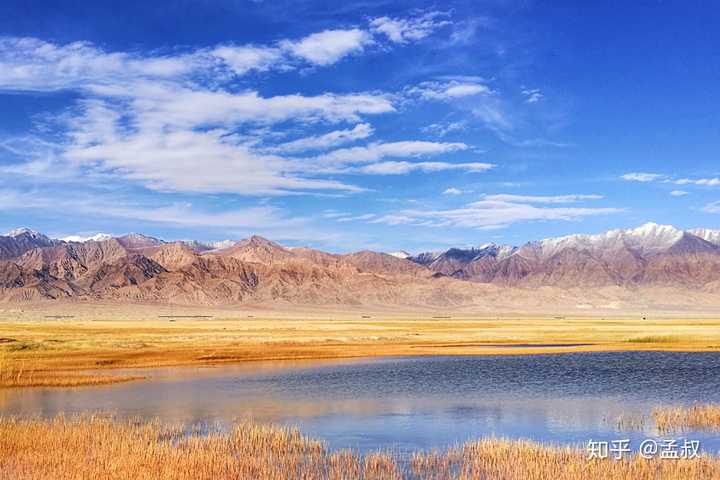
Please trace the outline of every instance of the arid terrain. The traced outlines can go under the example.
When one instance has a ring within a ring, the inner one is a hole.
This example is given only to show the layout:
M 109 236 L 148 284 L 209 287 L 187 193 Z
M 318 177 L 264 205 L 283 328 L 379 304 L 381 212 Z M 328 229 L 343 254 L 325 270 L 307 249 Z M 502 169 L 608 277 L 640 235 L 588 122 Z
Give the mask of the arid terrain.
M 576 235 L 533 242 L 520 247 L 488 244 L 473 248 L 411 254 L 364 251 L 346 254 L 332 254 L 309 248 L 289 248 L 257 236 L 236 242 L 165 241 L 135 233 L 119 237 L 99 236 L 88 239 L 57 240 L 24 228 L 0 237 L 0 386 L 84 385 L 136 379 L 138 375 L 114 374 L 122 368 L 224 363 L 276 359 L 303 359 L 403 355 L 466 355 L 641 350 L 720 351 L 720 247 L 717 232 L 709 230 L 682 231 L 669 226 L 648 224 L 633 230 L 614 230 L 598 235 Z
M 493 315 L 498 312 L 555 315 L 667 312 L 678 315 L 720 313 L 720 236 L 713 230 L 683 231 L 670 226 L 648 224 L 636 229 L 611 231 L 597 235 L 574 235 L 527 243 L 521 247 L 487 244 L 477 247 L 411 255 L 403 252 L 388 253 L 364 251 L 338 255 L 304 247 L 287 247 L 258 236 L 211 245 L 195 241 L 166 241 L 138 234 L 73 241 L 56 240 L 25 228 L 0 237 L 0 303 L 19 306 L 42 302 L 47 309 L 61 301 L 131 304 L 144 303 L 216 307 L 229 306 L 306 309 L 321 308 L 409 311 L 425 310 L 462 312 L 473 315 Z
M 253 360 L 331 358 L 394 355 L 443 355 L 524 354 L 593 351 L 656 350 L 679 351 L 720 351 L 720 319 L 713 317 L 630 316 L 600 317 L 517 315 L 486 316 L 457 313 L 420 312 L 412 313 L 322 310 L 306 311 L 279 311 L 147 306 L 85 305 L 62 303 L 49 308 L 4 308 L 0 325 L 0 377 L 4 386 L 41 385 L 72 385 L 122 380 L 122 376 L 107 377 L 113 370 L 129 367 L 233 363 Z

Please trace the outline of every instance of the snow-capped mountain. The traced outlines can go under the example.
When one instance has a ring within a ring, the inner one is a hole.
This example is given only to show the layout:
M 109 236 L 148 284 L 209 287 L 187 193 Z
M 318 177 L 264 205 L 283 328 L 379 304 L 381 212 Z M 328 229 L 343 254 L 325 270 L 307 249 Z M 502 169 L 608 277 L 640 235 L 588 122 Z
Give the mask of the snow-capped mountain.
M 401 251 L 388 252 L 388 255 L 398 258 L 403 259 L 407 259 L 412 256 L 411 255 L 411 254 L 405 251 L 401 250 Z
M 427 266 L 429 265 L 447 251 L 432 251 L 430 252 L 423 252 L 413 256 L 409 257 L 409 260 L 413 261 L 416 263 Z
M 232 240 L 212 241 L 187 240 L 181 242 L 193 250 L 197 252 L 204 252 L 209 251 L 230 248 L 238 242 Z
M 487 243 L 478 247 L 479 252 L 475 259 L 478 259 L 489 255 L 495 257 L 500 260 L 505 258 L 515 252 L 517 248 L 513 246 L 504 244 L 500 245 L 495 243 Z
M 493 243 L 485 243 L 478 247 L 464 248 L 453 248 L 440 252 L 429 252 L 419 254 L 408 259 L 425 266 L 438 273 L 459 278 L 468 278 L 473 276 L 471 272 L 479 268 L 483 268 L 479 265 L 488 263 L 488 259 L 493 262 L 502 260 L 513 253 L 517 249 L 509 245 L 500 245 Z
M 552 256 L 564 249 L 570 248 L 580 250 L 602 249 L 606 251 L 612 251 L 625 247 L 635 249 L 643 253 L 649 253 L 666 250 L 682 239 L 685 232 L 669 225 L 660 225 L 653 223 L 648 223 L 637 228 L 625 230 L 621 229 L 611 230 L 601 234 L 591 235 L 572 235 L 547 239 L 528 244 L 539 247 L 543 255 Z
M 0 260 L 13 258 L 21 255 L 28 251 L 37 248 L 48 247 L 54 245 L 55 241 L 40 233 L 25 227 L 12 230 L 4 236 L 0 236 Z
M 112 236 L 108 234 L 103 233 L 99 233 L 91 236 L 71 235 L 58 239 L 65 242 L 83 243 L 88 242 L 98 242 L 108 240 L 112 238 Z
M 0 299 L 47 299 L 83 296 L 87 298 L 160 301 L 199 301 L 223 303 L 247 301 L 336 302 L 428 302 L 439 305 L 473 299 L 484 301 L 473 283 L 494 284 L 493 289 L 506 287 L 530 289 L 541 287 L 592 291 L 594 287 L 613 287 L 608 295 L 619 292 L 629 299 L 634 288 L 657 287 L 684 292 L 679 298 L 693 299 L 698 291 L 720 296 L 720 248 L 717 230 L 682 230 L 669 226 L 650 223 L 637 228 L 611 231 L 595 235 L 572 235 L 530 242 L 520 247 L 487 243 L 471 248 L 456 248 L 410 256 L 404 250 L 393 255 L 367 251 L 344 254 L 332 254 L 308 248 L 289 248 L 255 235 L 239 242 L 170 242 L 136 233 L 107 239 L 103 236 L 53 239 L 29 229 L 17 229 L 0 238 Z M 404 297 L 402 292 L 411 292 L 412 298 Z M 492 290 L 502 297 L 501 290 Z
M 688 230 L 688 233 L 692 234 L 707 241 L 716 245 L 720 246 L 720 230 L 715 230 L 699 228 L 695 229 Z
M 23 237 L 33 239 L 48 239 L 48 237 L 38 232 L 33 230 L 26 227 L 21 227 L 12 230 L 7 233 L 6 236 L 16 238 Z
M 671 281 L 682 276 L 685 283 L 693 281 L 694 274 L 701 283 L 700 277 L 711 278 L 714 273 L 707 273 L 714 268 L 711 260 L 705 259 L 706 265 L 702 272 L 693 273 L 693 267 L 681 263 L 696 263 L 703 256 L 714 259 L 720 255 L 720 231 L 703 229 L 684 231 L 671 226 L 649 223 L 633 229 L 617 229 L 594 235 L 576 234 L 530 242 L 518 248 L 506 245 L 486 244 L 470 249 L 450 249 L 439 254 L 433 253 L 422 254 L 409 258 L 438 273 L 459 278 L 481 282 L 547 284 L 553 285 L 559 283 L 568 286 L 575 284 L 622 284 L 641 281 Z
M 160 246 L 166 242 L 157 238 L 137 233 L 131 233 L 115 238 L 125 249 L 138 250 Z

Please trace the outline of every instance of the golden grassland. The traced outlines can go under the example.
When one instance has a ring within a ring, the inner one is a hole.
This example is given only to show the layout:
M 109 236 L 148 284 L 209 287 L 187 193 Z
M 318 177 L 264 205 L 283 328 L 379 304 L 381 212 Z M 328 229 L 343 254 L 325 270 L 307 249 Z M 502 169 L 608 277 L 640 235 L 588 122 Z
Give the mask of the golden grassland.
M 652 416 L 659 431 L 664 432 L 672 432 L 690 430 L 707 430 L 720 431 L 720 405 L 716 404 L 699 404 L 686 407 L 660 407 L 653 410 Z
M 123 368 L 216 364 L 263 360 L 342 358 L 401 355 L 438 355 L 537 354 L 588 351 L 660 350 L 665 351 L 720 351 L 720 318 L 606 317 L 475 316 L 442 312 L 406 314 L 394 312 L 337 312 L 326 310 L 278 312 L 222 309 L 178 308 L 166 306 L 54 305 L 50 307 L 0 310 L 0 387 L 29 386 L 78 386 L 134 379 L 113 371 Z
M 485 439 L 464 444 L 443 452 L 418 452 L 405 458 L 387 451 L 361 455 L 351 451 L 330 451 L 320 442 L 303 436 L 294 428 L 238 423 L 228 431 L 201 432 L 178 425 L 166 425 L 159 422 L 143 422 L 90 416 L 67 418 L 61 416 L 51 420 L 0 418 L 0 477 L 17 479 L 178 479 L 250 479 L 263 480 L 302 479 L 436 479 L 543 479 L 566 480 L 599 479 L 635 480 L 654 479 L 720 479 L 720 458 L 705 456 L 693 459 L 663 460 L 657 458 L 648 460 L 635 456 L 619 461 L 608 459 L 588 460 L 585 450 L 547 446 L 527 441 Z

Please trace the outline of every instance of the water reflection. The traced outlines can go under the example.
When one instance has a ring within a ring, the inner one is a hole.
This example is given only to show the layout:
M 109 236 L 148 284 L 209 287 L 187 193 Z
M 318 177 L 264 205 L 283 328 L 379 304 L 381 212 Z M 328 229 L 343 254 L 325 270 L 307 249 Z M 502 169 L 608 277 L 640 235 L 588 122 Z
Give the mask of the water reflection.
M 92 411 L 112 412 L 122 416 L 159 417 L 166 420 L 187 422 L 228 422 L 243 418 L 299 425 L 304 432 L 325 439 L 332 447 L 409 449 L 443 447 L 481 436 L 518 437 L 558 443 L 585 443 L 588 439 L 643 438 L 654 434 L 649 423 L 645 431 L 625 432 L 619 437 L 614 422 L 621 415 L 645 415 L 654 405 L 720 401 L 720 354 L 708 353 L 625 352 L 621 353 L 579 353 L 541 356 L 419 357 L 344 361 L 262 362 L 235 366 L 163 369 L 151 372 L 151 380 L 83 389 L 33 389 L 0 391 L 0 414 L 55 416 L 58 412 L 73 413 Z M 714 435 L 692 434 L 693 439 L 702 439 L 705 448 L 717 452 L 720 442 Z

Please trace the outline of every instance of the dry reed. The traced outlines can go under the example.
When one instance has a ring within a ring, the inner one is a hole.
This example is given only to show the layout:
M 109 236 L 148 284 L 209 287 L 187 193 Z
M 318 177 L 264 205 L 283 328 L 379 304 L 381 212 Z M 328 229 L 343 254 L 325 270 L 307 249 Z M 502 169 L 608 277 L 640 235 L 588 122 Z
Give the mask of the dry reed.
M 616 418 L 615 423 L 615 428 L 620 431 L 639 431 L 645 429 L 646 425 L 646 416 L 640 415 L 631 415 L 623 414 Z
M 374 453 L 363 455 L 348 451 L 331 452 L 321 442 L 308 438 L 291 428 L 240 423 L 228 431 L 216 430 L 204 433 L 178 425 L 164 425 L 157 421 L 142 422 L 95 416 L 71 418 L 61 416 L 51 420 L 0 418 L 0 477 L 18 479 L 173 479 L 184 480 L 239 479 L 275 480 L 290 479 L 373 479 L 377 480 L 396 479 L 442 480 L 453 479 L 542 479 L 565 480 L 598 479 L 642 480 L 647 479 L 720 479 L 720 458 L 704 456 L 690 460 L 645 460 L 637 456 L 623 461 L 605 460 L 587 460 L 587 453 L 578 449 L 552 447 L 530 442 L 488 439 L 465 444 L 445 452 L 416 453 L 406 462 L 389 453 Z
M 143 376 L 81 374 L 66 372 L 39 372 L 27 367 L 25 361 L 12 361 L 0 354 L 0 388 L 35 387 L 74 387 L 99 385 L 143 379 Z
M 715 430 L 720 431 L 720 405 L 716 404 L 704 404 L 702 405 L 694 405 L 687 407 L 660 407 L 653 410 L 652 414 L 659 431 L 664 432 L 695 430 Z

